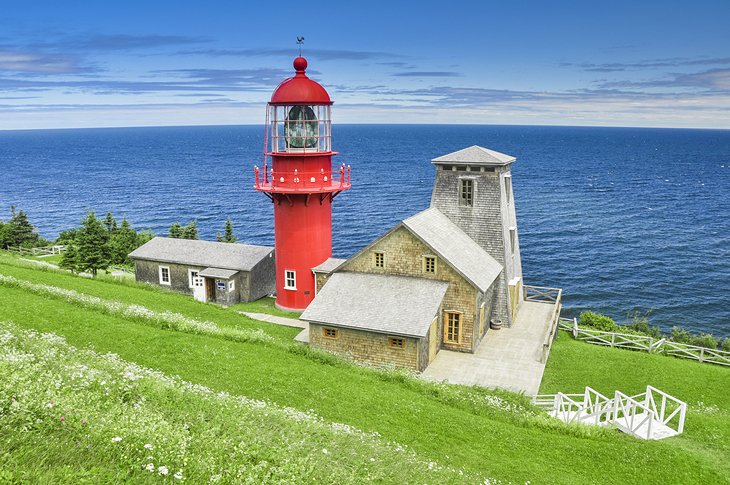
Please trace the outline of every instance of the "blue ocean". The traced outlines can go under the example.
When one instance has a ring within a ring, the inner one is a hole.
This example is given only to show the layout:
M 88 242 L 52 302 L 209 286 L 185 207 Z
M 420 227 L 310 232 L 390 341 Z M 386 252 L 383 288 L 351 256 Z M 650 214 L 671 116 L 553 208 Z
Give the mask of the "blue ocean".
M 649 313 L 652 322 L 666 328 L 677 325 L 730 337 L 730 131 L 660 129 L 504 126 L 402 125 L 335 125 L 332 142 L 340 154 L 334 161 L 352 165 L 352 190 L 336 198 L 334 214 L 334 256 L 348 257 L 403 219 L 429 206 L 434 173 L 430 159 L 475 144 L 516 156 L 513 178 L 525 284 L 564 288 L 566 316 L 588 309 L 604 313 L 624 322 L 632 312 Z M 229 215 L 242 242 L 273 245 L 272 204 L 253 188 L 253 165 L 263 163 L 263 126 L 226 126 L 20 131 L 0 132 L 0 219 L 7 220 L 12 204 L 24 209 L 44 237 L 54 238 L 60 230 L 78 225 L 87 209 L 126 216 L 136 228 L 148 228 L 162 235 L 172 222 L 197 219 L 202 238 L 213 239 Z

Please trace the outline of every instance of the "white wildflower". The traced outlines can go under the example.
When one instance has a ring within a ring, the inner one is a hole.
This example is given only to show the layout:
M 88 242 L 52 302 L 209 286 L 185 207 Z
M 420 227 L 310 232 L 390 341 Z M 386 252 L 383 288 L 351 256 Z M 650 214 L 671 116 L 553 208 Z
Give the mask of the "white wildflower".
M 152 444 L 147 443 L 147 444 L 144 445 L 144 448 L 148 450 L 152 450 L 154 448 Z
M 118 442 L 122 441 L 122 438 L 117 436 L 118 437 L 113 437 L 111 440 L 114 442 Z
M 182 471 L 180 470 L 173 475 L 174 478 L 178 480 L 182 480 L 183 478 Z
M 323 454 L 327 454 L 329 453 L 327 449 L 325 448 L 323 448 L 322 451 Z
M 146 469 L 150 472 L 154 472 L 155 471 L 155 467 L 153 463 L 149 463 L 146 465 Z
M 163 466 L 158 467 L 158 473 L 161 475 L 165 476 L 169 474 L 169 471 L 167 467 L 163 465 Z

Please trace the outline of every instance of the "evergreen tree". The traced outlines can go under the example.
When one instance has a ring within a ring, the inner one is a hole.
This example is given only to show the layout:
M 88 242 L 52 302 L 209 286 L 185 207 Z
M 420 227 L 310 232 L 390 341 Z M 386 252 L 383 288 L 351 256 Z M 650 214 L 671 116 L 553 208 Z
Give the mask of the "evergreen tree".
M 6 237 L 7 241 L 6 244 L 10 246 L 19 246 L 32 247 L 37 244 L 39 240 L 39 236 L 34 227 L 30 222 L 26 214 L 23 210 L 16 211 L 15 206 L 11 206 L 11 219 L 7 222 L 8 228 L 4 230 L 7 232 Z
M 138 237 L 137 233 L 131 226 L 125 216 L 119 227 L 115 229 L 110 236 L 110 241 L 109 243 L 111 256 L 110 260 L 112 264 L 129 264 L 132 262 L 128 259 L 127 255 L 139 246 L 137 245 Z
M 77 233 L 79 229 L 75 228 L 73 229 L 69 229 L 61 231 L 56 239 L 54 243 L 58 245 L 67 245 L 75 243 Z
M 227 217 L 224 230 L 224 234 L 218 233 L 217 236 L 217 241 L 219 242 L 234 243 L 238 241 L 234 234 L 233 226 L 230 217 Z
M 115 232 L 117 229 L 117 223 L 112 213 L 107 211 L 104 223 L 107 229 L 107 232 L 111 234 Z
M 90 271 L 95 277 L 99 269 L 104 269 L 108 267 L 110 259 L 109 239 L 109 235 L 103 222 L 97 218 L 93 211 L 89 211 L 83 220 L 77 236 L 77 245 L 78 269 L 85 271 Z
M 193 220 L 182 228 L 182 238 L 195 240 L 199 239 L 197 224 L 197 220 Z
M 9 244 L 8 239 L 9 225 L 1 221 L 0 222 L 0 248 L 6 249 Z
M 184 229 L 179 222 L 175 222 L 170 226 L 169 231 L 169 237 L 172 238 L 183 238 L 183 231 Z
M 77 272 L 79 267 L 78 252 L 75 243 L 71 242 L 72 243 L 66 243 L 66 250 L 62 254 L 61 259 L 59 263 L 59 267 L 69 270 L 73 272 Z
M 155 237 L 155 235 L 148 229 L 147 229 L 137 233 L 137 236 L 136 247 L 139 247 L 146 243 Z

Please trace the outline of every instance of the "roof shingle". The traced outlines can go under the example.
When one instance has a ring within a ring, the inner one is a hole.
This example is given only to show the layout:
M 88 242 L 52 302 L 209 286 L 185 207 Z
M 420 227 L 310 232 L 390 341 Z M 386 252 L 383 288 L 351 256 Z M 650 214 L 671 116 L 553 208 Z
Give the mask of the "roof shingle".
M 429 279 L 364 273 L 339 272 L 333 274 L 299 319 L 305 321 L 396 335 L 422 337 L 426 335 L 448 287 L 448 283 Z
M 193 266 L 210 267 L 235 270 L 250 271 L 255 265 L 274 251 L 272 247 L 249 245 L 234 243 L 223 243 L 208 241 L 155 237 L 128 255 L 132 259 L 147 260 L 190 265 Z

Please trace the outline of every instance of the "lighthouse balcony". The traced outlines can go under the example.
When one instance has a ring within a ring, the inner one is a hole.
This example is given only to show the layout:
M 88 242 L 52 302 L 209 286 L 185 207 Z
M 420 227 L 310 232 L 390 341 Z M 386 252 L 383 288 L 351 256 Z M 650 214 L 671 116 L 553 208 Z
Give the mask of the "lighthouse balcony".
M 269 193 L 293 194 L 297 193 L 308 194 L 319 193 L 323 194 L 330 193 L 337 193 L 341 191 L 350 189 L 351 185 L 350 180 L 351 171 L 349 166 L 342 165 L 337 172 L 331 173 L 321 170 L 317 172 L 308 172 L 295 170 L 279 171 L 268 169 L 261 170 L 257 167 L 254 168 L 255 180 L 254 188 L 259 191 Z

